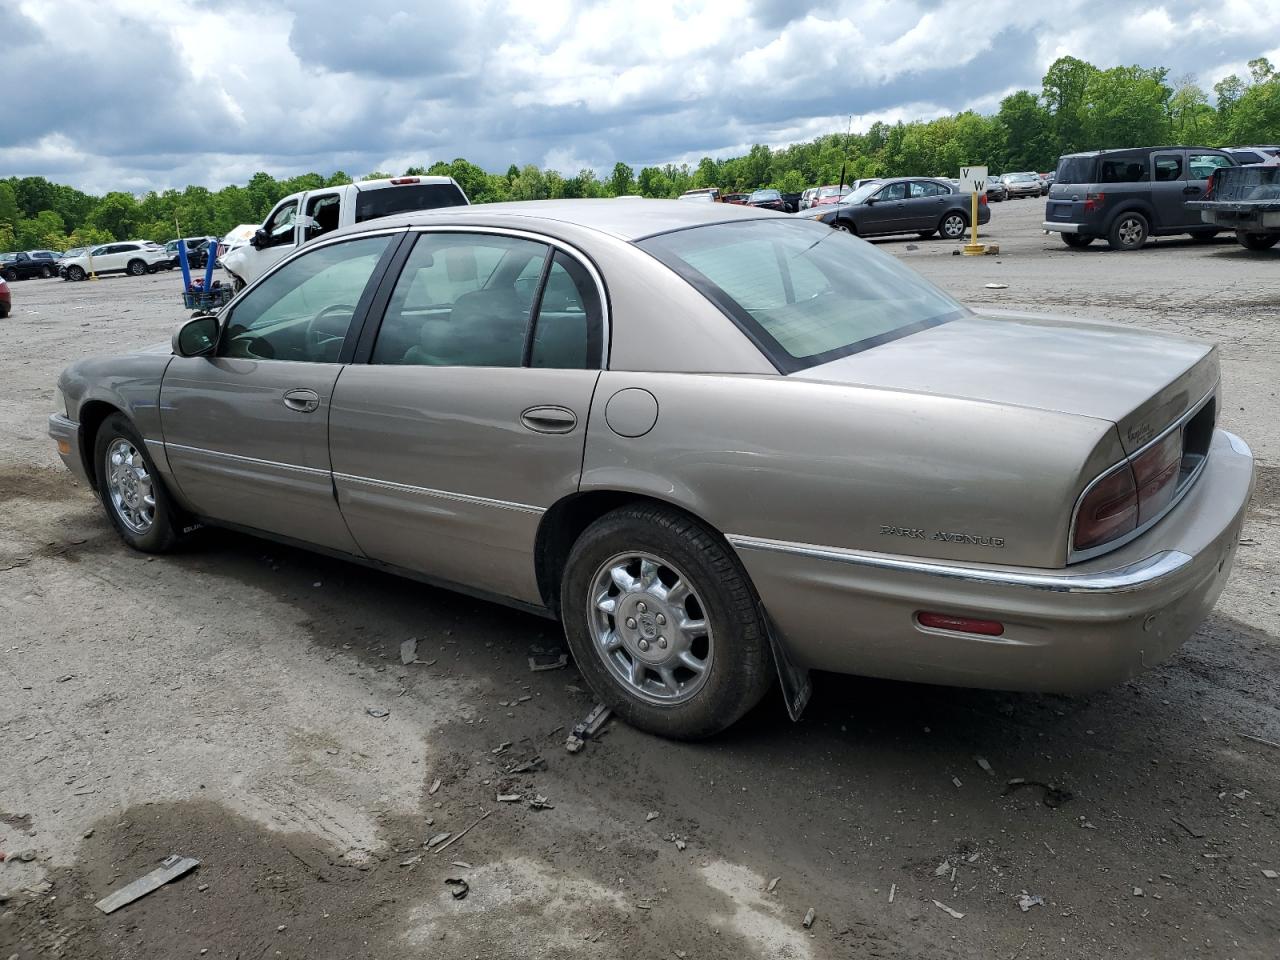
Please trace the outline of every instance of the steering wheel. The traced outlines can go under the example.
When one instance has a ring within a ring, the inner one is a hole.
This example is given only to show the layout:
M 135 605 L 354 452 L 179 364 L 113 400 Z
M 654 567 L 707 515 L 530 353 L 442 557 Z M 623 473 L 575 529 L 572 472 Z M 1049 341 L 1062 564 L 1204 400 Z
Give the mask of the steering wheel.
M 306 350 L 309 357 L 316 358 L 324 357 L 328 349 L 336 342 L 340 345 L 344 341 L 356 306 L 348 304 L 334 304 L 323 309 L 308 322 L 306 330 Z

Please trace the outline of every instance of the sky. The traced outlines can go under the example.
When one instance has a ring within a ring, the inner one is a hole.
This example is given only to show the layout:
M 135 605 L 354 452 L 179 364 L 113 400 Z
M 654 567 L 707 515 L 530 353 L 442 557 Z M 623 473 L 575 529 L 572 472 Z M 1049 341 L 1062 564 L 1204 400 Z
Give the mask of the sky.
M 464 157 L 494 172 L 529 162 L 571 174 L 587 166 L 606 174 L 619 159 L 634 167 L 737 155 L 756 142 L 777 146 L 879 121 L 926 119 L 964 109 L 995 112 L 1002 97 L 1016 88 L 1038 90 L 1045 67 L 1066 53 L 1104 67 L 1122 64 L 1165 65 L 1174 79 L 1191 73 L 1205 89 L 1261 54 L 1280 64 L 1280 0 L 985 0 L 853 0 L 819 3 L 808 0 L 536 0 L 431 0 L 56 0 L 0 0 L 0 85 L 9 95 L 0 110 L 0 176 L 39 175 L 96 193 L 244 182 L 259 169 L 280 177 L 341 169 L 354 176 Z

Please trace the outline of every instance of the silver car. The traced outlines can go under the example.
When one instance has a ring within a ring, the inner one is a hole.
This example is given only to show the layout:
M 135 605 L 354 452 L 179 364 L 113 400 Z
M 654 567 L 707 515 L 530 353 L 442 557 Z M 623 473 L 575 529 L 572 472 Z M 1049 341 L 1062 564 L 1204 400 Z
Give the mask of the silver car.
M 1042 316 L 973 313 L 870 244 L 816 222 L 747 207 L 656 201 L 583 200 L 473 206 L 410 214 L 342 229 L 299 249 L 215 315 L 186 320 L 165 347 L 73 363 L 63 374 L 50 431 L 67 466 L 92 485 L 124 541 L 140 551 L 163 552 L 206 523 L 258 532 L 561 619 L 578 666 L 596 694 L 637 727 L 678 738 L 712 735 L 744 715 L 778 678 L 793 716 L 805 706 L 811 669 L 969 686 L 1075 692 L 1115 683 L 1172 655 L 1212 607 L 1227 578 L 1253 481 L 1253 458 L 1242 440 L 1215 427 L 1220 402 L 1217 348 L 1170 336 Z

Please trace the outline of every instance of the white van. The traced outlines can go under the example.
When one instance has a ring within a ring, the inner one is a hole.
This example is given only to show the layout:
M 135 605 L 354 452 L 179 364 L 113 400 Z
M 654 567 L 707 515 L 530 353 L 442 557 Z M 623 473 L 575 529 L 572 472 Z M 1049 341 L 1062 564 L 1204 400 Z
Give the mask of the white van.
M 298 246 L 338 228 L 399 213 L 469 204 L 468 198 L 453 178 L 440 176 L 405 176 L 324 188 L 290 195 L 278 203 L 262 226 L 257 229 L 249 243 L 225 254 L 221 260 L 237 290 L 254 281 Z

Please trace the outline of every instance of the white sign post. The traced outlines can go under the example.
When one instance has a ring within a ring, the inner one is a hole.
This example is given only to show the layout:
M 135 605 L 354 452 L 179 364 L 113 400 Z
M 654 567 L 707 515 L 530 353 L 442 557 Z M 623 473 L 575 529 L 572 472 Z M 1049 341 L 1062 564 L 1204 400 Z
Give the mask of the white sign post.
M 978 198 L 980 193 L 985 193 L 988 176 L 988 168 L 984 166 L 966 166 L 960 168 L 960 192 L 971 192 L 971 238 L 970 243 L 966 244 L 963 251 L 967 255 L 978 255 L 986 252 L 984 247 L 978 243 Z

